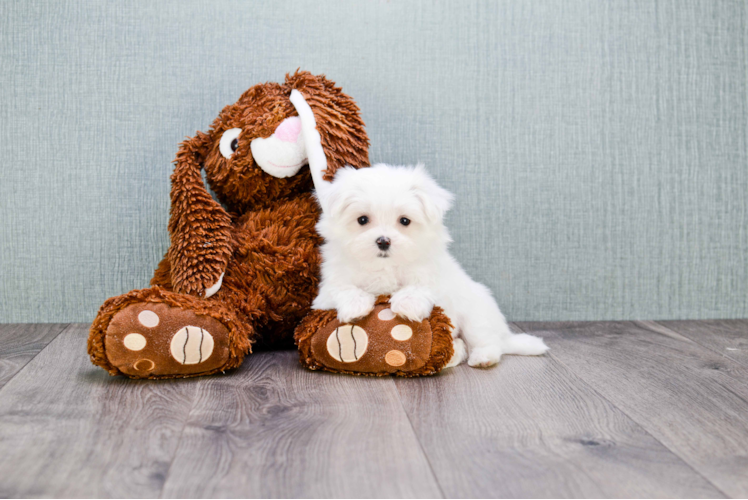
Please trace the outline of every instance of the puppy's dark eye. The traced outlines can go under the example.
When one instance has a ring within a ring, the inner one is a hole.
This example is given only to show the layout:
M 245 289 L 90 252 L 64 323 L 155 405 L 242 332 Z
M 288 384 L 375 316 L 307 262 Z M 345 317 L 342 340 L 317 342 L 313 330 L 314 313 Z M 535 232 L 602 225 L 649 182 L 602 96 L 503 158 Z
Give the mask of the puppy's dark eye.
M 238 139 L 236 138 L 231 142 L 230 146 L 232 151 L 235 152 L 238 148 Z
M 411 220 L 406 217 L 401 217 L 399 221 L 403 226 L 408 226 L 411 222 Z
M 357 220 L 360 225 L 366 225 L 369 221 L 369 220 L 368 216 L 360 216 Z

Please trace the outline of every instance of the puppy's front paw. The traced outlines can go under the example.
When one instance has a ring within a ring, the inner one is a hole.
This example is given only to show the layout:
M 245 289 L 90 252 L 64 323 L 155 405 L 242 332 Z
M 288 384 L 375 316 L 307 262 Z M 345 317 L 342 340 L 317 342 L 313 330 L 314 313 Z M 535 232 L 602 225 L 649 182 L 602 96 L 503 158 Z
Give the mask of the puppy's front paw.
M 403 289 L 392 296 L 390 300 L 391 310 L 396 314 L 411 321 L 419 322 L 430 315 L 435 303 L 426 295 L 412 290 Z
M 358 293 L 352 293 L 348 295 L 343 299 L 339 301 L 336 308 L 337 310 L 338 320 L 342 323 L 348 323 L 367 315 L 373 310 L 376 299 L 373 295 L 363 292 Z
M 499 346 L 491 345 L 487 346 L 471 349 L 468 360 L 468 364 L 473 367 L 478 367 L 483 368 L 492 366 L 499 362 L 503 353 L 502 350 Z

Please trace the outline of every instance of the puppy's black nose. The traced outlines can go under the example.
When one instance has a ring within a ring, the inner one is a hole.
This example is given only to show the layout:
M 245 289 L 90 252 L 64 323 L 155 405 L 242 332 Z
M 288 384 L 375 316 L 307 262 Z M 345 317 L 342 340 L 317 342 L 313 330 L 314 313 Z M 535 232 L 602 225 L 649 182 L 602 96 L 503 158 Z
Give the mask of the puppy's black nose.
M 380 250 L 385 251 L 390 247 L 391 242 L 389 238 L 382 236 L 380 236 L 376 241 L 377 246 Z

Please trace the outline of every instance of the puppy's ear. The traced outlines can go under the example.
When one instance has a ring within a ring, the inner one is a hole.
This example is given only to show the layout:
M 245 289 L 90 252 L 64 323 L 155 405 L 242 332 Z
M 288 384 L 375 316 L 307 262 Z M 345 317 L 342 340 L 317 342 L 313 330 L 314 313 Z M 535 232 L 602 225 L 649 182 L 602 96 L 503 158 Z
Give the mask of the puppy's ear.
M 352 167 L 346 167 L 340 169 L 335 179 L 327 190 L 324 199 L 317 198 L 324 213 L 336 218 L 341 216 L 358 198 L 356 190 L 352 188 L 347 180 L 348 175 L 356 170 Z
M 171 243 L 167 254 L 171 265 L 171 278 L 173 289 L 178 292 L 200 296 L 204 296 L 206 290 L 218 281 L 225 269 L 231 255 L 230 244 L 230 234 L 231 218 L 220 205 L 208 193 L 201 175 L 202 163 L 212 143 L 209 135 L 199 132 L 196 136 L 183 142 L 180 147 L 175 162 L 175 169 L 171 177 L 171 201 L 169 227 Z
M 426 217 L 433 223 L 441 223 L 447 211 L 451 208 L 454 195 L 437 184 L 435 180 L 428 174 L 423 164 L 419 164 L 414 168 L 415 182 L 413 189 L 414 194 L 422 206 Z

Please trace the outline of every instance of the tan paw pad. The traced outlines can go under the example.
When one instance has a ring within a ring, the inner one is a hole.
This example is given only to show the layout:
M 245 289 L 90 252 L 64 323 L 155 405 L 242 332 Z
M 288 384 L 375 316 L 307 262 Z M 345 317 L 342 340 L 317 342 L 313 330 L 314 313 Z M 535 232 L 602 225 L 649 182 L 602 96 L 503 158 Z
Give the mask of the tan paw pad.
M 138 314 L 138 320 L 140 324 L 148 328 L 153 328 L 159 325 L 160 319 L 158 315 L 154 312 L 149 310 L 144 310 Z
M 132 366 L 139 372 L 144 372 L 146 373 L 151 371 L 155 368 L 155 364 L 152 360 L 148 359 L 142 359 L 138 361 Z
M 385 362 L 391 366 L 401 366 L 405 363 L 407 359 L 404 353 L 398 350 L 392 350 L 387 352 L 385 356 Z
M 123 342 L 124 346 L 128 349 L 132 351 L 139 351 L 145 348 L 147 343 L 146 339 L 143 335 L 136 333 L 130 333 L 124 337 Z
M 413 334 L 413 330 L 409 326 L 404 324 L 394 326 L 390 332 L 393 339 L 400 341 L 405 341 L 411 338 Z
M 172 339 L 170 345 L 170 351 L 173 358 L 180 364 L 198 364 L 208 359 L 213 352 L 214 342 L 212 335 L 208 331 L 196 326 L 186 326 L 179 330 Z
M 389 321 L 393 320 L 396 316 L 394 312 L 389 308 L 385 308 L 387 309 L 383 309 L 377 314 L 378 319 L 382 320 L 383 321 Z
M 360 327 L 352 325 L 342 325 L 334 330 L 329 336 L 327 340 L 327 349 L 330 356 L 337 361 L 348 363 L 354 362 L 361 358 L 367 350 L 368 344 L 368 336 L 364 330 Z

